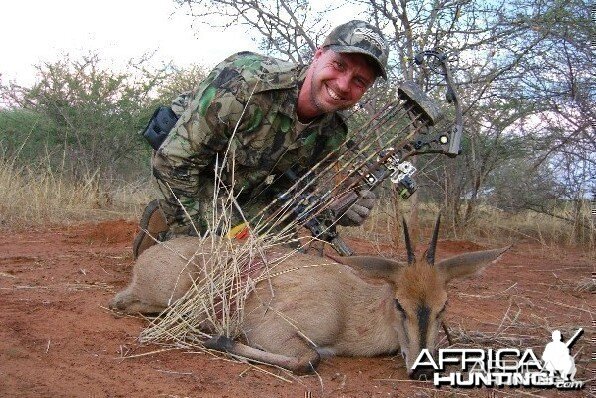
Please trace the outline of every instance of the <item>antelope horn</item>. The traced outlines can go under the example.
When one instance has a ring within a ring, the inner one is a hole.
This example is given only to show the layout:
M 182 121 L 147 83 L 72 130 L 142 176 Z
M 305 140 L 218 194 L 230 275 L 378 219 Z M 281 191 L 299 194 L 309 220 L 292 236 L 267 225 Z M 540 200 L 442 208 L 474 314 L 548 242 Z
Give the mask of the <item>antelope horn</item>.
M 429 245 L 429 247 L 426 253 L 426 257 L 427 261 L 429 264 L 434 265 L 436 248 L 438 237 L 440 221 L 441 216 L 440 213 L 439 214 L 436 221 L 433 234 L 432 239 Z
M 415 257 L 412 248 L 408 230 L 405 218 L 402 217 L 404 236 L 407 253 L 407 261 L 408 265 L 410 265 L 415 261 Z

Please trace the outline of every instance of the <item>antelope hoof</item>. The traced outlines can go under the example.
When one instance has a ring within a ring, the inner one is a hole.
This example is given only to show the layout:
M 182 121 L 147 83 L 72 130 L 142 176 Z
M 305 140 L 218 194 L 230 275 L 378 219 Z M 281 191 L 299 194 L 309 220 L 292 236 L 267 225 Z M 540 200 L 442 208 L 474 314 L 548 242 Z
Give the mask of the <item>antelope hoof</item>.
M 232 349 L 234 345 L 234 341 L 228 337 L 221 335 L 215 336 L 205 341 L 203 344 L 205 348 L 214 350 L 222 352 L 227 352 Z
M 321 360 L 319 353 L 315 351 L 314 353 L 308 353 L 299 358 L 296 366 L 291 369 L 294 374 L 298 375 L 305 375 L 314 373 L 319 364 Z
M 433 379 L 433 375 L 434 373 L 432 369 L 416 369 L 409 374 L 410 379 L 414 380 L 427 381 L 432 381 Z

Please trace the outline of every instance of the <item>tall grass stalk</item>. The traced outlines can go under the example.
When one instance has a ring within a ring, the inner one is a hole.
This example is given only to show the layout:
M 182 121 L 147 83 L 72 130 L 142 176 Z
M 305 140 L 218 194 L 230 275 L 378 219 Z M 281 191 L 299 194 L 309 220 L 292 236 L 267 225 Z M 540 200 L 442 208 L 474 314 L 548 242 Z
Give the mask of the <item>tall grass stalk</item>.
M 187 263 L 183 272 L 191 272 L 195 278 L 192 286 L 184 296 L 174 302 L 141 333 L 139 340 L 144 343 L 172 344 L 178 347 L 202 349 L 202 340 L 213 335 L 223 335 L 235 338 L 240 335 L 244 315 L 245 301 L 258 283 L 276 275 L 275 267 L 294 254 L 295 250 L 283 250 L 272 256 L 273 249 L 289 238 L 276 234 L 264 235 L 250 234 L 244 241 L 219 236 L 214 231 L 229 231 L 236 221 L 232 215 L 241 211 L 237 203 L 232 189 L 227 188 L 220 179 L 216 178 L 211 214 L 207 218 L 208 232 L 196 240 L 196 252 L 189 258 L 181 257 Z M 171 241 L 159 242 L 165 250 L 170 250 L 173 256 L 182 256 L 171 245 Z

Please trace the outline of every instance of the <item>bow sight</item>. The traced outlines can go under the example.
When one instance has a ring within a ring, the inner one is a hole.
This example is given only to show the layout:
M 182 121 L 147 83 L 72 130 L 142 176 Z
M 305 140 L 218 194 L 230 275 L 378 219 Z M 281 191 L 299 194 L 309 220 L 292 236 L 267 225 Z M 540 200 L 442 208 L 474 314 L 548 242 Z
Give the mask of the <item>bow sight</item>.
M 348 140 L 345 149 L 331 165 L 322 161 L 300 178 L 289 171 L 286 175 L 296 182 L 285 194 L 279 196 L 274 203 L 280 206 L 266 219 L 278 224 L 292 215 L 295 224 L 308 228 L 314 238 L 330 243 L 340 255 L 354 254 L 338 235 L 336 228 L 337 221 L 358 199 L 360 190 L 374 190 L 387 179 L 397 186 L 400 196 L 405 199 L 412 195 L 418 187 L 412 178 L 417 168 L 407 160 L 413 156 L 430 153 L 438 153 L 453 157 L 459 155 L 462 130 L 462 107 L 447 62 L 447 57 L 441 51 L 431 50 L 418 53 L 413 61 L 422 68 L 427 67 L 438 76 L 442 76 L 446 87 L 446 101 L 454 106 L 455 118 L 451 121 L 447 120 L 441 108 L 414 82 L 408 80 L 399 86 L 397 99 L 389 103 L 353 135 L 361 135 L 362 146 L 357 145 L 354 139 Z M 375 140 L 363 138 L 372 137 L 374 133 L 379 140 L 384 139 L 383 149 L 370 151 Z M 267 232 L 270 227 L 258 228 L 256 232 Z M 330 182 L 334 189 L 326 190 Z M 336 180 L 341 175 L 341 182 Z

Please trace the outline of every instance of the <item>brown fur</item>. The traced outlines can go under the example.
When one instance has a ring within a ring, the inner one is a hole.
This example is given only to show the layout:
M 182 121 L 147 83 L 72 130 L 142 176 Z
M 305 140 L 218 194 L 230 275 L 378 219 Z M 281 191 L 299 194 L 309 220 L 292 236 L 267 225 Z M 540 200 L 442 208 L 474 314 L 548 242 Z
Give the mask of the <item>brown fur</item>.
M 311 371 L 319 361 L 319 354 L 350 356 L 370 356 L 391 353 L 401 349 L 409 370 L 421 348 L 433 348 L 443 309 L 447 299 L 446 284 L 449 279 L 472 274 L 497 259 L 508 248 L 466 254 L 438 263 L 435 267 L 422 260 L 409 265 L 377 257 L 363 257 L 341 258 L 343 264 L 305 254 L 296 254 L 277 266 L 276 270 L 293 269 L 258 284 L 245 303 L 243 329 L 245 344 L 217 337 L 205 343 L 209 347 L 284 367 L 299 373 Z M 198 238 L 185 237 L 171 240 L 146 250 L 135 263 L 132 283 L 112 300 L 109 307 L 126 312 L 152 313 L 161 311 L 183 295 L 204 266 L 203 256 L 209 256 L 209 248 Z M 419 319 L 419 313 L 427 314 L 424 322 Z M 398 309 L 397 300 L 404 312 Z M 422 324 L 427 330 L 419 330 Z M 420 341 L 421 335 L 427 341 Z

